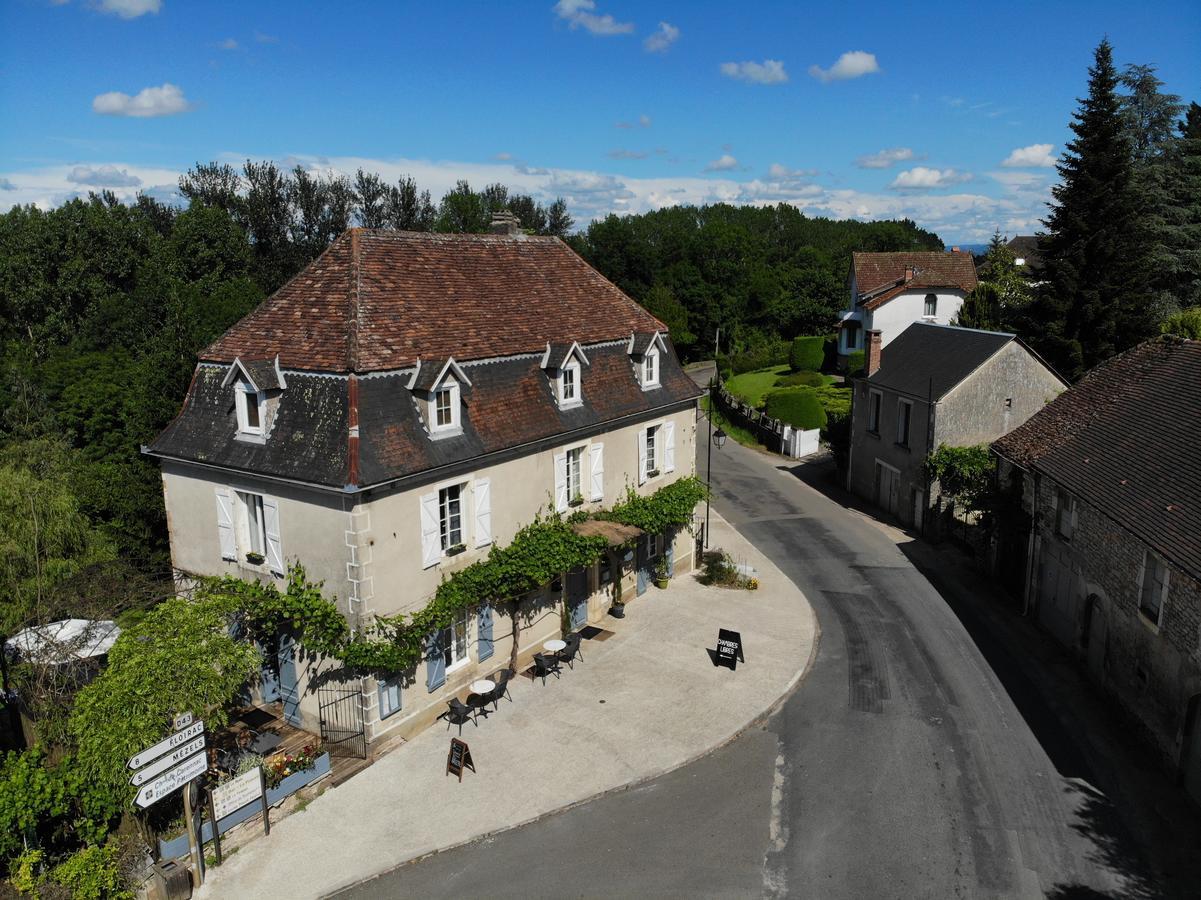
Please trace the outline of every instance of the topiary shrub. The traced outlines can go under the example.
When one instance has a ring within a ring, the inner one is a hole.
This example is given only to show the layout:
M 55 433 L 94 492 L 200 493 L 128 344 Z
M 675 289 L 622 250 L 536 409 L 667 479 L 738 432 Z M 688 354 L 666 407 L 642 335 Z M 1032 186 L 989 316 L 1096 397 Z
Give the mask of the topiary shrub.
M 862 350 L 858 350 L 848 354 L 848 373 L 854 375 L 862 373 L 866 363 L 866 351 Z
M 799 429 L 805 430 L 820 429 L 826 424 L 826 414 L 814 390 L 809 388 L 800 387 L 774 391 L 767 395 L 765 408 L 768 415 Z
M 775 382 L 775 387 L 791 387 L 802 386 L 819 388 L 826 385 L 826 378 L 818 372 L 812 371 L 803 371 L 778 378 Z
M 789 356 L 789 344 L 784 341 L 774 341 L 737 353 L 729 357 L 729 363 L 734 375 L 787 363 Z
M 793 372 L 815 372 L 821 369 L 824 358 L 824 345 L 826 338 L 822 336 L 802 336 L 794 339 L 790 348 L 788 362 Z

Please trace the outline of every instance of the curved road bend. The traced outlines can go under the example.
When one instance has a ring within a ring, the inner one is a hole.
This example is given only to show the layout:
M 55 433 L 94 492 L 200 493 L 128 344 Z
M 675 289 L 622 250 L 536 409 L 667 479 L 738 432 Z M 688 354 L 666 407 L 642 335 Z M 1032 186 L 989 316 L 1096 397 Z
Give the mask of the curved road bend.
M 779 459 L 729 443 L 714 456 L 715 507 L 801 587 L 813 605 L 823 631 L 813 669 L 773 717 L 712 755 L 637 788 L 612 795 L 491 839 L 393 870 L 345 892 L 351 897 L 552 896 L 803 896 L 829 898 L 1154 896 L 1139 860 L 1103 796 L 1092 789 L 1071 738 L 1021 685 L 1020 661 L 1008 661 L 1010 694 L 945 600 L 913 566 L 881 527 L 782 471 Z

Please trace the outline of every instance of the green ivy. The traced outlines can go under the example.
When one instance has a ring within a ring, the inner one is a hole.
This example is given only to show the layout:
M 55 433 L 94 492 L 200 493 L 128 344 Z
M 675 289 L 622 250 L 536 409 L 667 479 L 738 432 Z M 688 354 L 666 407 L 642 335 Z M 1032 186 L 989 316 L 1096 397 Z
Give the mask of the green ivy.
M 927 473 L 930 478 L 938 480 L 942 493 L 953 497 L 957 503 L 970 510 L 983 511 L 992 490 L 993 474 L 995 470 L 995 462 L 986 444 L 966 447 L 951 447 L 941 443 L 937 450 L 929 455 L 925 463 Z
M 570 525 L 587 517 L 576 512 L 566 519 L 558 515 L 540 516 L 519 531 L 507 547 L 493 546 L 487 556 L 444 579 L 427 605 L 416 613 L 377 618 L 368 628 L 352 636 L 335 602 L 323 597 L 320 584 L 309 583 L 301 565 L 290 566 L 286 591 L 229 578 L 212 580 L 211 589 L 234 599 L 251 635 L 266 643 L 283 628 L 292 631 L 303 648 L 337 660 L 355 670 L 382 672 L 401 671 L 421 662 L 429 635 L 449 627 L 461 611 L 511 601 L 536 590 L 566 572 L 590 565 L 603 556 L 608 544 L 603 537 L 584 537 L 573 531 Z M 638 527 L 651 534 L 690 525 L 696 504 L 705 497 L 706 486 L 693 476 L 669 484 L 649 497 L 638 496 L 631 488 L 623 502 L 596 517 Z

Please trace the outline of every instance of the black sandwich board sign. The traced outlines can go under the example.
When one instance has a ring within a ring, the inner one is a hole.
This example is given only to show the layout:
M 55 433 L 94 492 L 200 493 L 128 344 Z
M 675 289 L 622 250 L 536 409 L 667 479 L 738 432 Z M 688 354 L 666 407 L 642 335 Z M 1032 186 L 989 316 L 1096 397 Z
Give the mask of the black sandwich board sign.
M 719 632 L 717 643 L 716 659 L 715 664 L 719 666 L 727 666 L 732 670 L 736 671 L 737 661 L 745 661 L 740 633 L 722 628 Z
M 464 769 L 469 767 L 472 772 L 476 771 L 468 745 L 465 741 L 457 738 L 452 738 L 448 755 L 446 775 L 456 774 L 461 784 Z

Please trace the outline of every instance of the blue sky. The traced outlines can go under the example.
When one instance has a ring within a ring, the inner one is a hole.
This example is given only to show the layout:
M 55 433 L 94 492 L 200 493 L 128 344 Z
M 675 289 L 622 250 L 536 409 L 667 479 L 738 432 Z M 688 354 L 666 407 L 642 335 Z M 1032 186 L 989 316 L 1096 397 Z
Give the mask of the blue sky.
M 461 177 L 478 187 L 496 180 L 548 200 L 564 195 L 578 220 L 684 202 L 793 202 L 810 214 L 864 218 L 908 216 L 952 243 L 983 241 L 995 226 L 1012 235 L 1036 229 L 1077 98 L 1085 91 L 1086 71 L 1095 44 L 1108 33 L 1119 63 L 1155 63 L 1168 89 L 1189 100 L 1201 97 L 1201 3 L 988 3 L 978 14 L 964 3 L 716 3 L 598 0 L 520 3 L 233 3 L 172 0 L 8 0 L 0 9 L 0 209 L 27 202 L 49 205 L 105 185 L 128 197 L 143 189 L 166 197 L 180 172 L 196 161 L 263 159 L 351 173 L 360 165 L 393 179 L 407 172 L 437 197 Z

